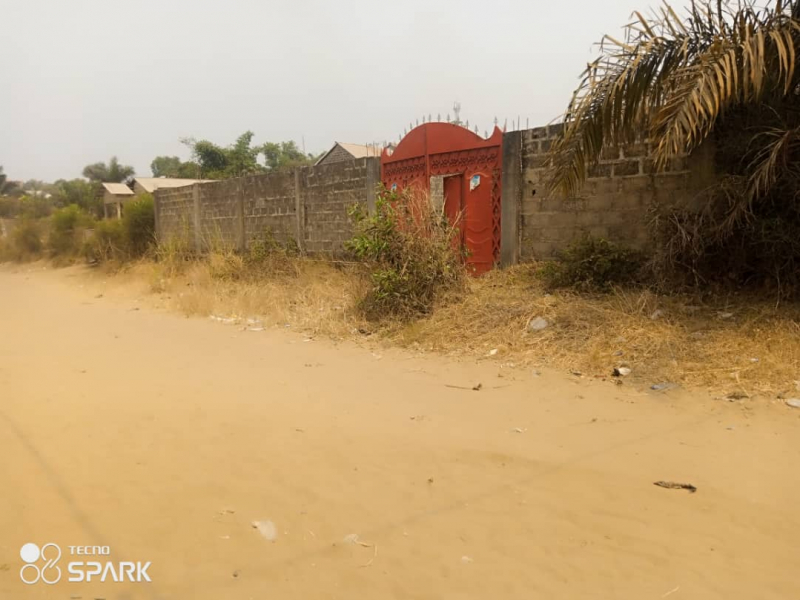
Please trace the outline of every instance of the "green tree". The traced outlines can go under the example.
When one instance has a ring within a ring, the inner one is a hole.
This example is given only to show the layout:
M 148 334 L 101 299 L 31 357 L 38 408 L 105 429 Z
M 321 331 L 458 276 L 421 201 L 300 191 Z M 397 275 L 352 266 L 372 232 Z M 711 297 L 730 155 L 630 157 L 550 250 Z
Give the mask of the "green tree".
M 117 157 L 112 157 L 108 164 L 101 162 L 88 165 L 83 169 L 83 176 L 91 181 L 115 183 L 123 182 L 133 177 L 135 173 L 134 168 L 130 166 L 120 164 Z
M 196 163 L 191 161 L 185 162 L 181 161 L 179 157 L 175 156 L 157 156 L 151 163 L 151 169 L 154 177 L 189 178 L 199 178 L 200 166 Z
M 7 176 L 4 172 L 2 165 L 0 165 L 0 196 L 10 195 L 17 191 L 18 191 L 18 184 L 14 182 L 7 179 Z
M 312 164 L 315 158 L 312 154 L 305 154 L 299 149 L 294 141 L 274 143 L 267 143 L 262 146 L 261 150 L 265 157 L 266 166 L 271 169 L 287 168 Z
M 239 136 L 231 146 L 223 147 L 206 140 L 198 141 L 191 137 L 181 141 L 189 147 L 203 178 L 220 179 L 243 176 L 265 172 L 266 170 L 299 166 L 313 163 L 314 157 L 301 152 L 294 141 L 275 143 L 269 143 L 259 146 L 253 146 L 253 132 L 248 131 Z M 265 165 L 259 162 L 259 157 L 263 153 Z
M 102 199 L 103 189 L 100 182 L 93 182 L 80 179 L 75 179 L 71 180 L 58 180 L 53 185 L 55 189 L 53 196 L 54 204 L 61 207 L 76 205 L 82 210 L 97 217 L 101 217 L 103 212 L 103 203 Z

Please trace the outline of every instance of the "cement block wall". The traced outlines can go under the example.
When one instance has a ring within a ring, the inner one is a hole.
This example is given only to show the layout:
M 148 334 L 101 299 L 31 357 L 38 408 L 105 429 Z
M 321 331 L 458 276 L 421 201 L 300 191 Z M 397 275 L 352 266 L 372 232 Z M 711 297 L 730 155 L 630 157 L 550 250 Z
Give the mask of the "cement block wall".
M 352 236 L 352 227 L 348 215 L 349 208 L 357 202 L 373 208 L 380 172 L 379 158 L 366 158 L 221 181 L 196 184 L 180 188 L 160 189 L 155 191 L 157 236 L 160 242 L 178 238 L 187 242 L 200 252 L 216 245 L 243 250 L 254 240 L 268 235 L 283 244 L 294 245 L 307 252 L 336 254 L 343 250 L 345 241 Z
M 549 175 L 547 154 L 554 139 L 560 132 L 560 124 L 506 133 L 504 139 L 501 260 L 504 265 L 520 261 L 551 258 L 575 240 L 587 234 L 643 249 L 647 248 L 651 241 L 648 225 L 650 207 L 689 201 L 713 179 L 713 156 L 710 148 L 701 148 L 690 158 L 675 159 L 666 171 L 656 173 L 648 145 L 643 143 L 605 151 L 598 165 L 591 170 L 583 187 L 576 195 L 566 198 L 557 193 L 548 193 L 546 188 Z

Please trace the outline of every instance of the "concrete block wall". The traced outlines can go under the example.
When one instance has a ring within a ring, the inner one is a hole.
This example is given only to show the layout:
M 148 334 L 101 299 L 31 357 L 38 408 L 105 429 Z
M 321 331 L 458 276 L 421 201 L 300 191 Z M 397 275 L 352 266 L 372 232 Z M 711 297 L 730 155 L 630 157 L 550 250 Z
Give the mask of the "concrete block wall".
M 193 186 L 174 188 L 166 188 L 158 190 L 156 196 L 155 208 L 156 230 L 159 243 L 176 242 L 187 244 L 194 244 L 194 199 Z
M 368 208 L 374 208 L 375 195 L 380 178 L 380 158 L 365 158 L 266 174 L 193 185 L 179 188 L 159 189 L 155 191 L 158 239 L 167 240 L 180 236 L 190 240 L 198 252 L 216 245 L 243 250 L 254 240 L 269 236 L 281 243 L 294 245 L 310 253 L 340 253 L 344 248 L 344 242 L 353 235 L 348 210 L 353 204 L 362 203 Z
M 306 168 L 299 171 L 301 196 L 303 210 L 304 248 L 310 253 L 336 253 L 342 250 L 345 241 L 352 237 L 352 226 L 348 213 L 350 207 L 358 203 L 367 204 L 367 189 L 371 184 L 373 197 L 379 178 L 379 159 L 363 159 L 354 161 L 346 161 Z M 370 178 L 374 183 L 369 184 Z
M 548 193 L 548 152 L 553 141 L 560 132 L 561 124 L 508 133 L 504 137 L 502 249 L 501 256 L 504 265 L 519 261 L 551 258 L 575 240 L 587 234 L 643 249 L 647 248 L 651 241 L 648 226 L 650 207 L 689 201 L 713 178 L 713 157 L 710 148 L 701 148 L 690 158 L 675 159 L 664 172 L 656 173 L 649 146 L 645 143 L 605 150 L 598 165 L 592 168 L 583 187 L 576 195 L 566 198 L 556 192 Z

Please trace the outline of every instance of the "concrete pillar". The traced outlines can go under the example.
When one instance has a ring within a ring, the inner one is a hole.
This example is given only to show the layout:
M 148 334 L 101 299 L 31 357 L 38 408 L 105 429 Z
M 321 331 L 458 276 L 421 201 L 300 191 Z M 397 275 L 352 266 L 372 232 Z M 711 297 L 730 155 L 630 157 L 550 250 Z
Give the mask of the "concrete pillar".
M 117 219 L 121 219 L 122 215 L 122 203 L 120 202 L 116 202 Z
M 378 186 L 381 180 L 381 170 L 380 158 L 366 158 L 366 178 L 365 189 L 368 214 L 375 215 L 377 192 Z
M 503 150 L 501 209 L 501 238 L 500 265 L 504 267 L 518 263 L 519 257 L 520 235 L 520 214 L 523 190 L 522 153 L 522 131 L 506 132 L 503 136 Z
M 192 187 L 193 209 L 193 232 L 195 251 L 198 254 L 202 252 L 202 239 L 200 209 L 200 184 L 195 183 Z
M 245 220 L 244 213 L 244 197 L 246 189 L 246 177 L 238 178 L 238 192 L 235 207 L 236 213 L 235 226 L 236 242 L 237 248 L 240 252 L 244 252 L 246 248 Z
M 295 237 L 298 248 L 301 253 L 305 253 L 305 210 L 301 187 L 302 182 L 301 171 L 302 170 L 314 167 L 299 167 L 294 169 L 295 204 L 295 214 L 296 218 L 295 227 Z

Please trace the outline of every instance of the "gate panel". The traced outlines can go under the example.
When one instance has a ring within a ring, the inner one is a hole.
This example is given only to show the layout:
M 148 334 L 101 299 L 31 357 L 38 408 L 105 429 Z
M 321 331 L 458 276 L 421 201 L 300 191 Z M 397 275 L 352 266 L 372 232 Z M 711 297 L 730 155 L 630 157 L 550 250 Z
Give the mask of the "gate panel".
M 427 123 L 415 128 L 402 139 L 394 151 L 384 150 L 381 159 L 383 184 L 388 188 L 402 189 L 415 185 L 430 192 L 430 176 L 444 176 L 445 210 L 452 223 L 458 213 L 462 212 L 462 220 L 459 224 L 462 234 L 462 242 L 468 252 L 467 262 L 474 273 L 479 274 L 491 269 L 499 260 L 500 248 L 500 213 L 502 154 L 502 133 L 497 127 L 490 138 L 484 139 L 459 125 L 447 123 Z M 479 174 L 479 184 L 471 189 L 471 177 Z

